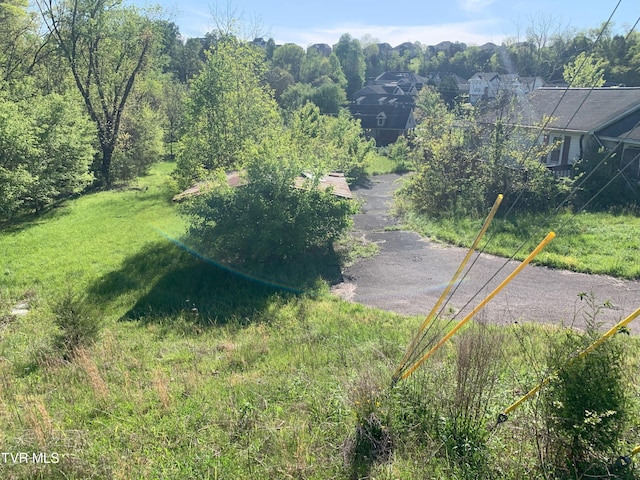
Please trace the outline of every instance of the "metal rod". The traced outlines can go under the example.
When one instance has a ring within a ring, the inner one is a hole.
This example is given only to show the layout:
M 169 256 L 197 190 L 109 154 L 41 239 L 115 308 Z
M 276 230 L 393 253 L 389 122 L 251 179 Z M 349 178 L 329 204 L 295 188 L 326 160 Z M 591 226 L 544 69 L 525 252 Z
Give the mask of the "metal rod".
M 410 368 L 402 374 L 401 378 L 405 379 L 409 376 L 427 359 L 438 349 L 445 343 L 465 324 L 518 275 L 524 267 L 528 265 L 555 236 L 555 232 L 550 232 L 545 238 L 521 264 L 504 280 L 477 306 L 465 317 L 427 353 L 422 357 Z

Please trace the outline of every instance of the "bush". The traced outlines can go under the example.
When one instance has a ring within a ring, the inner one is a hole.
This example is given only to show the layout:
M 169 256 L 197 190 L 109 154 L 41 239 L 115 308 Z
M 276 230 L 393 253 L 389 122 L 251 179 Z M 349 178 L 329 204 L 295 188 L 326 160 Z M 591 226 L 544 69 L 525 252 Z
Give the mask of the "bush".
M 60 328 L 60 333 L 56 335 L 55 342 L 55 346 L 62 354 L 65 359 L 71 358 L 82 347 L 91 345 L 97 338 L 101 328 L 101 321 L 95 317 L 87 301 L 70 290 L 55 303 L 52 309 L 54 324 Z
M 202 247 L 222 260 L 235 263 L 270 263 L 290 259 L 313 250 L 327 250 L 350 227 L 355 205 L 349 200 L 337 197 L 328 192 L 315 188 L 315 182 L 312 178 L 300 189 L 293 184 L 300 172 L 277 161 L 253 160 L 246 170 L 247 185 L 235 188 L 228 187 L 223 180 L 208 194 L 198 199 L 186 208 L 192 219 L 190 234 Z
M 637 187 L 627 178 L 630 172 L 628 167 L 632 162 L 623 162 L 619 153 L 606 152 L 605 149 L 593 144 L 588 144 L 586 148 L 582 159 L 574 165 L 574 173 L 576 177 L 576 184 L 580 186 L 576 201 L 578 208 L 588 203 L 589 210 L 604 210 L 614 207 L 621 207 L 634 206 L 640 204 L 640 194 Z
M 466 147 L 462 136 L 454 132 L 446 134 L 437 140 L 433 140 L 429 148 L 420 148 L 413 153 L 414 161 L 416 165 L 416 174 L 409 178 L 400 194 L 408 199 L 413 210 L 423 214 L 435 217 L 443 217 L 459 215 L 474 215 L 484 209 L 484 197 L 486 188 L 483 184 L 480 174 L 481 168 L 481 161 L 478 155 Z
M 592 296 L 580 295 L 588 303 L 587 330 L 582 333 L 570 329 L 566 331 L 563 339 L 552 345 L 549 361 L 549 369 L 558 373 L 542 395 L 546 423 L 549 434 L 547 447 L 552 466 L 561 477 L 578 478 L 585 474 L 596 475 L 606 473 L 608 461 L 617 453 L 617 443 L 621 439 L 629 420 L 629 400 L 625 387 L 624 371 L 626 354 L 625 344 L 621 338 L 611 338 L 583 358 L 571 358 L 567 362 L 567 352 L 580 352 L 600 336 L 596 322 L 597 313 L 604 305 L 597 305 Z

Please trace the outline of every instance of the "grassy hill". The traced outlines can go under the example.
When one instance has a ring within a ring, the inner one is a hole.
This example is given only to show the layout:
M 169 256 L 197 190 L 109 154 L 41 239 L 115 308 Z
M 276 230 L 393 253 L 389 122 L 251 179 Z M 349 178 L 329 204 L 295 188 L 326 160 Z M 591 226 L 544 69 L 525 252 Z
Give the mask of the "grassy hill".
M 391 376 L 422 319 L 400 316 L 344 302 L 331 296 L 322 284 L 300 291 L 299 285 L 257 279 L 198 256 L 183 243 L 185 224 L 172 201 L 168 178 L 173 164 L 159 164 L 133 188 L 97 193 L 73 200 L 43 215 L 0 232 L 2 259 L 0 302 L 0 445 L 10 456 L 0 457 L 0 478 L 189 478 L 250 479 L 299 478 L 332 479 L 363 478 L 392 479 L 429 478 L 545 478 L 544 410 L 540 401 L 530 401 L 495 429 L 497 414 L 545 376 L 550 345 L 566 334 L 551 328 L 522 325 L 501 328 L 477 325 L 466 329 L 410 378 L 391 388 Z M 60 347 L 60 318 L 70 313 L 101 326 L 97 338 L 68 356 Z M 627 357 L 625 383 L 632 398 L 638 396 L 636 354 Z M 610 445 L 611 460 L 635 447 L 632 428 L 617 445 Z M 637 347 L 637 338 L 621 336 L 614 341 L 629 348 Z M 30 310 L 26 316 L 11 312 L 18 304 Z M 435 332 L 447 329 L 445 322 L 435 324 Z M 628 409 L 637 418 L 636 404 Z M 634 467 L 621 473 L 633 475 Z

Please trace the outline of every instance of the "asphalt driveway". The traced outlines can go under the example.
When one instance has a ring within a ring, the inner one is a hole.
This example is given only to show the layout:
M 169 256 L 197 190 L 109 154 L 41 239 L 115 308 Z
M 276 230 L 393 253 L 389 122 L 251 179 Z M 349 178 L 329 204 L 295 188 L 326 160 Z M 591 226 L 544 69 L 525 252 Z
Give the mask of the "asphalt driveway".
M 355 233 L 380 246 L 379 255 L 361 260 L 343 271 L 344 282 L 333 289 L 335 293 L 351 301 L 407 315 L 426 315 L 431 309 L 462 261 L 467 251 L 461 248 L 444 245 L 423 238 L 414 232 L 384 229 L 397 223 L 389 211 L 394 191 L 402 180 L 402 176 L 391 174 L 374 177 L 370 187 L 355 190 L 355 196 L 364 202 L 363 210 L 353 218 Z M 516 322 L 537 322 L 583 326 L 585 302 L 578 299 L 580 292 L 593 293 L 598 301 L 610 301 L 614 308 L 604 310 L 598 318 L 607 325 L 612 325 L 640 306 L 640 282 L 619 280 L 608 276 L 583 274 L 529 265 L 477 315 L 483 321 L 505 324 Z M 447 305 L 462 314 L 471 310 L 507 276 L 520 263 L 482 253 L 468 274 L 460 284 Z M 634 333 L 640 333 L 640 318 L 629 326 Z

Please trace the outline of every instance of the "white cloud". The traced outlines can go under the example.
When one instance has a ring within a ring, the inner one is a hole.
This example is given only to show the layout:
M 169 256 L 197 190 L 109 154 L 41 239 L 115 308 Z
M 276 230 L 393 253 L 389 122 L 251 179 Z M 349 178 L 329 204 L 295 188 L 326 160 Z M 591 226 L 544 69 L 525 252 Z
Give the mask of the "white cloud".
M 316 43 L 326 43 L 331 45 L 336 44 L 342 34 L 348 33 L 354 38 L 360 38 L 368 34 L 382 42 L 386 42 L 394 46 L 398 45 L 404 42 L 419 42 L 424 45 L 435 45 L 443 41 L 457 41 L 472 45 L 481 45 L 488 42 L 500 44 L 505 37 L 504 33 L 498 34 L 491 33 L 492 28 L 496 28 L 491 21 L 471 21 L 467 22 L 428 25 L 400 26 L 367 25 L 355 24 L 351 25 L 345 24 L 324 29 L 320 28 L 300 30 L 296 29 L 273 27 L 274 38 L 277 43 L 295 43 L 304 47 Z
M 463 10 L 470 12 L 477 12 L 483 10 L 494 2 L 494 0 L 459 0 L 460 5 Z

